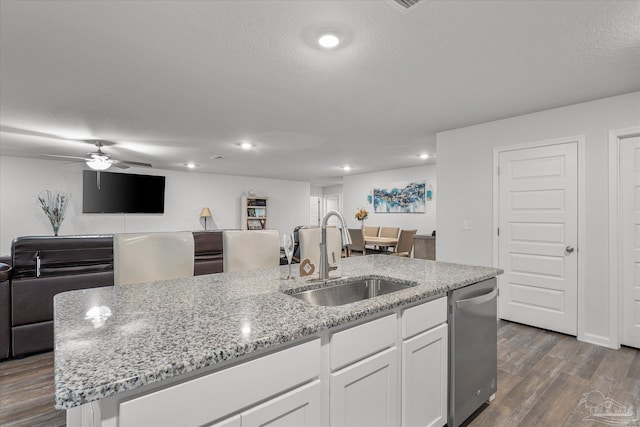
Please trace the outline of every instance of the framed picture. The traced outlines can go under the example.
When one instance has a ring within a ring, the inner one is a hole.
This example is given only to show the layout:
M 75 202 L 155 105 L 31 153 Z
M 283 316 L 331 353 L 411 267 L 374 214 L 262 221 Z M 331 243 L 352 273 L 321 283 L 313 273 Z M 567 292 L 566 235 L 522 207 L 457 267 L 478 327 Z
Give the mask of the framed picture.
M 425 213 L 425 180 L 418 182 L 413 182 L 397 183 L 379 187 L 380 188 L 374 188 L 373 192 L 374 212 L 379 213 Z

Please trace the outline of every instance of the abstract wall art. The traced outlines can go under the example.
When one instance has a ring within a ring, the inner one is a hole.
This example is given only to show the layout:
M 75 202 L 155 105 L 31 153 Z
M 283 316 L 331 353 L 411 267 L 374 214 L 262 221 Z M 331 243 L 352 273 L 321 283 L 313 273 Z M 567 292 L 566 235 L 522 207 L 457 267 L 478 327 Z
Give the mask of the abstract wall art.
M 374 206 L 374 212 L 379 213 L 425 213 L 425 181 L 413 182 L 395 183 L 384 187 L 374 188 L 373 192 Z

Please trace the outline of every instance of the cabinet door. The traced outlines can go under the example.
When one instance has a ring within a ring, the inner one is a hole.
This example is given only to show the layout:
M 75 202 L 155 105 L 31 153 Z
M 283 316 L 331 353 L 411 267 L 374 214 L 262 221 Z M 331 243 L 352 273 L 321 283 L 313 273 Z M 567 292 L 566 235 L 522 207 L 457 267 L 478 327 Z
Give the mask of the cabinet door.
M 330 375 L 331 405 L 331 425 L 335 427 L 342 426 L 354 427 L 361 426 L 371 427 L 376 426 L 394 426 L 398 424 L 398 349 L 394 347 L 350 366 Z
M 237 415 L 232 417 L 216 423 L 212 425 L 208 426 L 209 427 L 242 427 L 241 416 Z
M 443 426 L 447 422 L 448 342 L 448 335 L 447 324 L 443 324 L 406 341 L 402 345 L 402 426 Z
M 320 425 L 321 388 L 320 381 L 316 381 L 271 400 L 247 411 L 242 414 L 242 427 L 255 427 L 259 426 L 280 427 L 307 427 Z

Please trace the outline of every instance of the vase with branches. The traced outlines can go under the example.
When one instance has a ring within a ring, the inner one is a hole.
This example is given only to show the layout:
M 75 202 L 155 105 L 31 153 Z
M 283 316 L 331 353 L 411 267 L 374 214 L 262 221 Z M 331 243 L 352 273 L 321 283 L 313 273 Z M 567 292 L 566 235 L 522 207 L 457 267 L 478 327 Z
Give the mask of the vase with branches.
M 55 236 L 58 236 L 58 232 L 62 222 L 64 220 L 66 211 L 69 203 L 70 197 L 70 193 L 54 192 L 49 190 L 45 190 L 38 195 L 38 200 L 42 209 L 51 223 Z

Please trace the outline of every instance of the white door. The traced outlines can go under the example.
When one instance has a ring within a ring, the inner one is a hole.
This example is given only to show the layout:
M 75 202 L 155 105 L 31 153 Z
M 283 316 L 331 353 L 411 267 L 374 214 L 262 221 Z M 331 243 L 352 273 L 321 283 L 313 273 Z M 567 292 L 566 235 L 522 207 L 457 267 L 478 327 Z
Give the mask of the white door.
M 622 139 L 620 149 L 620 192 L 621 226 L 620 230 L 621 238 L 621 258 L 622 266 L 620 274 L 622 281 L 622 294 L 623 298 L 622 309 L 623 314 L 622 339 L 622 344 L 640 348 L 640 137 Z
M 577 335 L 577 228 L 578 224 L 577 195 L 577 142 L 566 143 L 501 152 L 499 156 L 499 265 L 505 272 L 499 279 L 500 294 L 499 301 L 499 316 L 504 319 L 573 335 Z
M 394 347 L 332 374 L 330 378 L 330 398 L 331 404 L 330 425 L 336 427 L 357 427 L 398 426 L 398 398 L 397 391 L 398 372 L 397 361 L 398 357 L 397 348 Z
M 447 323 L 405 341 L 402 344 L 402 425 L 408 427 L 444 426 L 447 420 L 448 346 Z
M 327 212 L 332 211 L 336 211 L 340 212 L 340 195 L 328 195 L 324 197 L 324 211 L 322 217 L 324 218 Z M 337 219 L 334 215 L 328 220 L 328 224 L 333 225 L 338 225 Z

